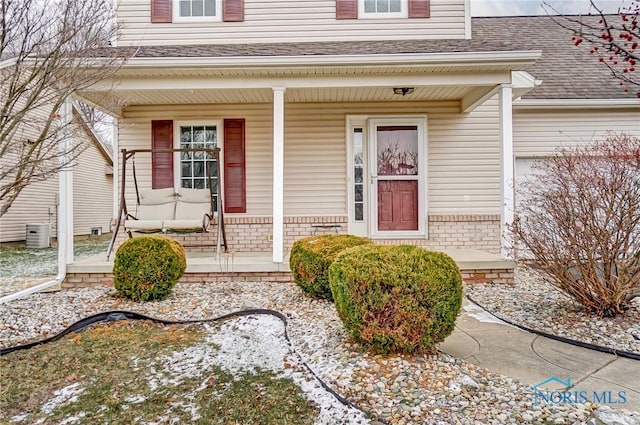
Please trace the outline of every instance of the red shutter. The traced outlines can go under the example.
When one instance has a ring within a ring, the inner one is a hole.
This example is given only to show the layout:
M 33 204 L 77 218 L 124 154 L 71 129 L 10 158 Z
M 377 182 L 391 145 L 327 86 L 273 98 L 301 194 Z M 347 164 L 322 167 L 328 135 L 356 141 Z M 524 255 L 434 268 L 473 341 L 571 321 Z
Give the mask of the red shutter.
M 223 21 L 228 22 L 240 22 L 244 21 L 244 0 L 223 0 L 223 7 L 222 5 L 223 13 Z
M 224 156 L 224 211 L 230 213 L 246 213 L 246 178 L 245 155 L 245 119 L 224 119 L 224 138 L 223 142 Z
M 174 186 L 173 169 L 173 152 L 166 153 L 152 153 L 152 189 L 166 188 Z M 160 121 L 152 121 L 152 149 L 173 149 L 173 121 L 169 120 L 162 120 Z
M 430 18 L 430 0 L 409 0 L 408 14 L 409 18 Z
M 357 10 L 358 0 L 336 0 L 336 19 L 357 19 Z
M 172 23 L 172 0 L 151 0 L 151 23 Z

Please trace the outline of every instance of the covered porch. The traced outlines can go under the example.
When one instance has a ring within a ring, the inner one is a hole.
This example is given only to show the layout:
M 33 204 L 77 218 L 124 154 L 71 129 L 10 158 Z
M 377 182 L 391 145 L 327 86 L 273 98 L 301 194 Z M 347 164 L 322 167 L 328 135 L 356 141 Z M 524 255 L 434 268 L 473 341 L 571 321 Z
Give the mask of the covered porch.
M 249 272 L 258 265 L 262 272 L 286 273 L 287 253 L 295 239 L 319 232 L 349 233 L 370 237 L 381 244 L 408 243 L 456 253 L 458 263 L 471 275 L 495 278 L 491 271 L 513 268 L 507 259 L 509 242 L 503 229 L 513 218 L 513 161 L 511 120 L 512 100 L 532 89 L 537 83 L 525 70 L 541 56 L 539 51 L 515 51 L 483 45 L 480 51 L 465 43 L 464 51 L 357 54 L 250 55 L 237 46 L 239 54 L 201 57 L 172 57 L 155 53 L 131 58 L 113 79 L 76 95 L 112 113 L 118 120 L 115 149 L 151 148 L 158 121 L 172 124 L 164 127 L 170 147 L 179 147 L 185 133 L 211 130 L 222 151 L 220 189 L 225 202 L 233 197 L 233 208 L 225 211 L 225 224 L 236 272 Z M 413 162 L 396 164 L 395 168 L 412 168 L 410 172 L 382 176 L 377 158 L 392 144 L 381 139 L 410 132 L 415 149 Z M 151 160 L 138 164 L 138 176 L 142 189 L 156 187 L 156 171 Z M 204 273 L 220 273 L 221 263 L 211 264 L 205 255 L 192 253 L 188 272 L 210 266 Z M 167 184 L 185 188 L 184 162 L 177 155 Z M 69 273 L 84 273 L 89 264 L 76 264 L 70 259 Z M 241 146 L 242 167 L 226 161 L 238 153 L 236 146 Z M 188 238 L 197 245 L 205 245 L 207 234 Z M 134 189 L 124 188 L 129 204 L 135 204 Z M 395 195 L 411 187 L 409 203 Z M 91 267 L 106 270 L 108 263 L 94 263 Z M 407 226 L 391 216 L 409 217 Z M 241 133 L 240 145 L 227 143 Z M 229 190 L 227 183 L 242 181 Z M 226 128 L 233 121 L 236 133 Z M 116 160 L 114 168 L 123 173 Z M 389 215 L 391 224 L 382 222 Z

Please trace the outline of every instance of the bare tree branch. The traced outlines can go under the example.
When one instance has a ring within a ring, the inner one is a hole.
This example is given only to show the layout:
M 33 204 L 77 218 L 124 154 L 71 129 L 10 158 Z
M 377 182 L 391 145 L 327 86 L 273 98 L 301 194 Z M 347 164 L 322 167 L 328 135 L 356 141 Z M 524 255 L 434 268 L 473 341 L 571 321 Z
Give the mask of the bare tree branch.
M 111 0 L 0 0 L 2 15 L 0 19 L 0 217 L 5 214 L 23 189 L 29 184 L 49 179 L 63 167 L 71 166 L 85 147 L 79 135 L 82 130 L 75 122 L 65 123 L 59 112 L 60 107 L 71 95 L 113 75 L 126 58 L 122 56 L 122 50 L 107 49 L 118 34 Z M 60 139 L 66 136 L 72 138 L 68 152 L 59 152 Z
M 541 267 L 550 283 L 577 300 L 588 310 L 601 315 L 614 315 L 622 312 L 631 296 L 640 288 L 640 139 L 629 135 L 612 133 L 604 140 L 590 145 L 561 149 L 552 157 L 534 164 L 532 178 L 522 184 L 517 193 L 522 200 L 513 228 L 520 248 L 524 248 L 525 257 L 532 256 Z
M 640 65 L 640 0 L 632 0 L 627 4 L 620 7 L 617 14 L 609 15 L 604 13 L 597 0 L 590 0 L 592 13 L 585 17 L 562 15 L 552 6 L 548 2 L 543 2 L 543 6 L 549 14 L 553 13 L 560 16 L 551 18 L 557 23 L 572 34 L 572 41 L 577 47 L 583 43 L 590 47 L 590 52 L 594 58 L 608 68 L 614 78 L 619 79 L 623 91 L 628 92 L 630 86 L 640 86 L 640 77 L 638 69 Z M 636 95 L 640 98 L 640 88 Z

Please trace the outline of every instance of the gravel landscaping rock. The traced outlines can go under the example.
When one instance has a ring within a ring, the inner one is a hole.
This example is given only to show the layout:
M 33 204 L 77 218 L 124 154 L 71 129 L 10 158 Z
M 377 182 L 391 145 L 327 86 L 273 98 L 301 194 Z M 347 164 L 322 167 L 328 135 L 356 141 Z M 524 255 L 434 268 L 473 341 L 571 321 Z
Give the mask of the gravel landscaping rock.
M 624 315 L 612 318 L 594 316 L 585 312 L 581 305 L 543 280 L 538 273 L 527 267 L 518 267 L 515 272 L 515 285 L 491 284 L 468 285 L 466 289 L 469 296 L 476 302 L 499 318 L 536 330 L 591 344 L 640 354 L 640 298 L 635 298 Z
M 172 295 L 163 302 L 136 303 L 109 297 L 110 288 L 90 288 L 34 295 L 2 305 L 3 313 L 0 317 L 0 345 L 9 346 L 54 334 L 79 319 L 105 310 L 128 310 L 166 319 L 198 319 L 209 318 L 251 306 L 278 310 L 289 318 L 288 331 L 293 346 L 320 378 L 372 416 L 375 421 L 392 424 L 488 424 L 521 423 L 546 424 L 550 423 L 583 424 L 590 418 L 593 406 L 586 404 L 534 404 L 532 388 L 513 379 L 490 372 L 445 354 L 409 356 L 401 355 L 369 355 L 349 339 L 331 303 L 307 298 L 295 285 L 278 283 L 230 283 L 216 285 L 196 284 L 179 284 Z

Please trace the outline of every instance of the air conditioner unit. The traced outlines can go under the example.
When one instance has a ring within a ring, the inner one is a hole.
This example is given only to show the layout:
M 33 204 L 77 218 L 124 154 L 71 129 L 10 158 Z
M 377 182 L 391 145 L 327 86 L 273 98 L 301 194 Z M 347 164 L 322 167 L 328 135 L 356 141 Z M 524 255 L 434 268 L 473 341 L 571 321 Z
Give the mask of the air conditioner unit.
M 51 246 L 51 228 L 50 223 L 31 223 L 26 225 L 26 248 L 47 248 Z

